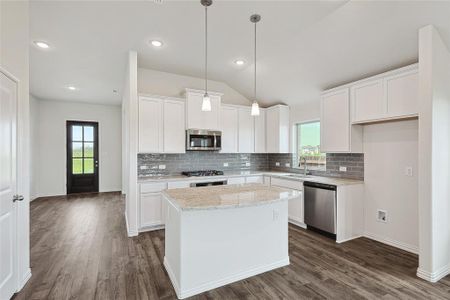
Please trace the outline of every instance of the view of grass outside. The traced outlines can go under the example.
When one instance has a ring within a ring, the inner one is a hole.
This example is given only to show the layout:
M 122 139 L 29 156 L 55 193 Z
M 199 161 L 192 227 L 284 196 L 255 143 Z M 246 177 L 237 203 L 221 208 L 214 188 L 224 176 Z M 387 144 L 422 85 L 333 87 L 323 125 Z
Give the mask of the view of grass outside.
M 306 158 L 306 161 L 308 169 L 322 170 L 326 170 L 326 155 L 320 151 L 320 122 L 312 122 L 310 123 L 297 124 L 297 158 L 301 168 L 304 168 L 303 163 L 303 158 Z
M 93 126 L 73 126 L 72 129 L 72 174 L 90 174 L 94 173 L 94 154 L 93 131 Z

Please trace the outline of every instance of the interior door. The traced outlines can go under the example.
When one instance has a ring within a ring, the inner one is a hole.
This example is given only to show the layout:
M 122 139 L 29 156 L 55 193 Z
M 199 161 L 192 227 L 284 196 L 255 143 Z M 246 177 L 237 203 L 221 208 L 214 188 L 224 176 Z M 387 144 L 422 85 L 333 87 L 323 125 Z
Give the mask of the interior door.
M 98 192 L 99 175 L 98 168 L 99 164 L 98 155 L 98 122 L 71 121 L 67 121 L 67 194 L 76 193 L 83 193 Z
M 0 71 L 0 299 L 10 299 L 16 288 L 16 263 L 17 259 L 16 254 L 16 205 L 15 200 L 21 200 L 15 197 L 17 187 L 16 184 L 16 127 L 17 111 L 16 107 L 17 99 L 17 82 L 13 80 Z

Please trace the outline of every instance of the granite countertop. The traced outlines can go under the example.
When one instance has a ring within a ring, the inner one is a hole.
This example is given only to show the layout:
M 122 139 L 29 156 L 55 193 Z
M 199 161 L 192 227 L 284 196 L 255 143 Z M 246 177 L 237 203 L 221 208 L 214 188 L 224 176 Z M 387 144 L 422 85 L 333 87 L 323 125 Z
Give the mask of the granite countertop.
M 301 192 L 293 190 L 252 183 L 253 184 L 246 184 L 232 185 L 191 188 L 186 188 L 167 190 L 163 191 L 163 195 L 171 202 L 182 210 L 197 210 L 218 209 L 235 208 L 260 205 L 281 201 L 288 200 L 299 196 Z
M 232 177 L 253 176 L 260 176 L 264 175 L 284 179 L 303 182 L 304 181 L 310 181 L 334 185 L 338 186 L 347 185 L 358 184 L 362 184 L 365 182 L 361 180 L 348 179 L 332 177 L 320 176 L 315 176 L 309 175 L 305 177 L 300 173 L 279 172 L 273 171 L 238 171 L 236 172 L 225 172 L 224 175 L 218 176 L 189 177 L 181 175 L 152 176 L 143 176 L 138 178 L 138 183 L 162 182 L 163 181 L 167 182 L 178 181 L 203 181 L 213 179 L 218 179 L 216 180 L 224 179 Z

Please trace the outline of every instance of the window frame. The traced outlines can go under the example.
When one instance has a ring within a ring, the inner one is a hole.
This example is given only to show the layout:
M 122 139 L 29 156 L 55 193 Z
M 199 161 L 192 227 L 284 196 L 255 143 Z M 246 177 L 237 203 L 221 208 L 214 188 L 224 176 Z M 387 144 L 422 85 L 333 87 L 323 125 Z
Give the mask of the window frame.
M 293 141 L 293 151 L 294 155 L 293 156 L 292 167 L 296 169 L 303 170 L 304 170 L 304 166 L 300 166 L 298 158 L 299 156 L 298 152 L 299 136 L 299 126 L 307 124 L 315 123 L 319 123 L 321 127 L 321 120 L 319 119 L 312 119 L 310 120 L 295 122 L 293 125 L 293 136 L 294 134 Z M 318 171 L 325 171 L 326 169 L 326 162 L 323 168 L 317 167 L 310 167 L 310 165 L 307 169 L 309 170 Z M 325 157 L 326 157 L 326 153 L 321 152 Z M 321 138 L 319 135 L 319 139 L 321 140 Z

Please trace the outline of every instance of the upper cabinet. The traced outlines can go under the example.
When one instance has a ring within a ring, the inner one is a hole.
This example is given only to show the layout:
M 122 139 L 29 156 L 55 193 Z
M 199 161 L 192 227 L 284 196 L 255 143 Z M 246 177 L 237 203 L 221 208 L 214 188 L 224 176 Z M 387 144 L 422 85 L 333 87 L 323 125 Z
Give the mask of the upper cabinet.
M 221 153 L 238 153 L 238 108 L 233 106 L 221 105 L 221 121 L 222 127 L 221 125 L 222 137 L 222 146 Z
M 413 65 L 385 73 L 351 84 L 351 122 L 354 124 L 359 124 L 394 119 L 412 117 L 418 115 L 418 70 L 417 65 Z
M 289 107 L 285 105 L 275 105 L 277 106 L 270 107 L 266 109 L 266 149 L 268 153 L 289 153 L 289 136 L 290 132 L 289 127 Z
M 187 117 L 186 128 L 189 129 L 199 129 L 216 130 L 220 130 L 220 115 L 221 99 L 222 93 L 208 92 L 211 100 L 211 111 L 202 111 L 202 104 L 204 92 L 198 90 L 186 89 L 186 119 Z
M 265 153 L 267 152 L 266 147 L 266 109 L 260 108 L 260 115 L 254 117 L 255 145 L 255 153 Z
M 350 109 L 349 88 L 335 89 L 331 92 L 323 94 L 321 98 L 321 151 L 325 153 L 330 152 L 362 152 L 362 129 L 355 126 L 351 126 L 350 121 Z
M 254 118 L 251 114 L 251 108 L 243 107 L 238 109 L 238 149 L 239 153 L 255 153 L 255 137 L 254 122 Z
M 140 153 L 185 153 L 185 102 L 181 100 L 161 97 L 139 96 L 138 131 L 138 144 Z

